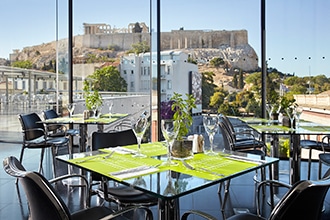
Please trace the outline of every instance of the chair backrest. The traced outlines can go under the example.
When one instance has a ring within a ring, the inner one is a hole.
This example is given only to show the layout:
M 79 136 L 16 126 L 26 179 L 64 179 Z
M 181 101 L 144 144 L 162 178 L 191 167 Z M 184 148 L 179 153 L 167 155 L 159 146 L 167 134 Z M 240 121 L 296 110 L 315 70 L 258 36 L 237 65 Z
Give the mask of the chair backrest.
M 28 114 L 20 114 L 19 116 L 19 120 L 21 124 L 24 135 L 24 140 L 28 141 L 44 136 L 45 132 L 44 125 L 41 123 L 36 123 L 42 120 L 40 118 L 37 113 L 30 113 Z
M 92 149 L 95 150 L 102 148 L 113 147 L 128 145 L 137 143 L 137 140 L 135 135 L 132 129 L 127 129 L 129 130 L 118 131 L 106 133 L 100 132 L 94 132 L 92 135 Z
M 234 145 L 235 141 L 231 135 L 230 134 L 228 130 L 228 129 L 224 123 L 225 122 L 220 121 L 218 122 L 220 131 L 222 134 L 222 136 L 224 141 L 225 149 L 228 150 L 234 151 L 235 150 L 235 146 Z
M 227 116 L 222 114 L 221 115 L 220 113 L 219 118 L 224 124 L 227 128 L 228 132 L 231 134 L 234 139 L 236 139 L 235 131 L 234 127 Z
M 325 180 L 315 181 L 306 180 L 300 181 L 293 185 L 290 189 L 282 198 L 272 211 L 269 217 L 269 220 L 290 219 L 301 219 L 316 220 L 320 218 L 322 211 L 324 199 L 326 195 L 330 185 L 330 179 Z
M 30 172 L 26 171 L 19 161 L 15 157 L 11 156 L 12 157 L 4 158 L 3 165 L 5 172 L 14 177 L 19 178 L 20 182 L 22 185 L 27 198 L 29 207 L 30 215 L 29 219 L 38 220 L 50 219 L 51 220 L 69 220 L 71 217 L 70 213 L 67 207 L 64 202 L 54 189 L 47 179 L 40 174 L 36 172 Z
M 59 117 L 59 116 L 54 109 L 48 109 L 50 110 L 45 110 L 43 111 L 43 115 L 45 119 L 51 119 Z
M 325 153 L 326 153 L 330 151 L 330 135 L 326 135 L 325 136 L 324 135 L 322 139 L 321 146 L 324 154 Z
M 54 109 L 50 109 L 48 110 L 44 110 L 42 113 L 42 114 L 44 118 L 45 119 L 49 119 L 58 118 L 59 116 L 55 110 Z M 60 125 L 52 124 L 54 125 L 49 125 L 47 126 L 47 130 L 51 132 L 55 132 L 57 129 L 61 128 L 61 125 Z

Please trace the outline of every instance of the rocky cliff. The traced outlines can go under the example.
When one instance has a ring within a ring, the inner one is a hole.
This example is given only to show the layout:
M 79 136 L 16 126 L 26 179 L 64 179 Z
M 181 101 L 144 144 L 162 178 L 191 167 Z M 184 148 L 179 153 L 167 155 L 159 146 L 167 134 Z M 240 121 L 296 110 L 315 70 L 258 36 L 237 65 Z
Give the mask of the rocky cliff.
M 191 55 L 193 59 L 197 60 L 200 65 L 207 64 L 212 58 L 217 57 L 223 58 L 230 66 L 230 68 L 238 68 L 244 71 L 253 71 L 258 69 L 258 57 L 255 51 L 248 43 L 247 34 L 247 30 L 229 31 L 183 31 L 162 32 L 161 43 L 162 50 L 182 50 Z M 92 34 L 75 36 L 73 44 L 73 63 L 83 63 L 90 62 L 91 55 L 95 58 L 100 57 L 112 59 L 120 58 L 125 52 L 130 49 L 132 44 L 143 42 L 149 42 L 149 33 L 116 33 L 112 34 Z M 38 69 L 51 61 L 56 59 L 56 42 L 51 42 L 40 45 L 25 48 L 16 55 L 16 60 L 31 60 Z M 60 60 L 66 57 L 67 43 L 65 39 L 59 41 L 57 46 Z M 116 48 L 116 51 L 108 49 L 110 48 Z

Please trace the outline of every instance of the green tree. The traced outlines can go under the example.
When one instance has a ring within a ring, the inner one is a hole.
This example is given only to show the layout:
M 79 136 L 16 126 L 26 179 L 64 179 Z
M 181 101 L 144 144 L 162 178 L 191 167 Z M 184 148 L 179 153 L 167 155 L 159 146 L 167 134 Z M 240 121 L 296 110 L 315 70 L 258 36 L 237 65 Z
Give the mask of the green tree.
M 129 50 L 128 53 L 133 53 L 138 54 L 148 52 L 150 52 L 150 48 L 149 44 L 145 41 L 142 41 L 144 42 L 140 42 L 135 44 L 130 45 L 132 46 L 132 49 Z
M 210 98 L 213 94 L 216 87 L 216 86 L 214 83 L 213 77 L 216 75 L 212 72 L 203 72 L 202 75 L 202 107 L 203 109 L 207 109 L 209 108 Z
M 237 88 L 239 89 L 243 89 L 244 87 L 244 83 L 243 74 L 241 70 L 240 71 L 238 79 L 238 83 Z
M 195 60 L 190 56 L 189 56 L 187 61 L 190 63 L 196 64 L 197 66 L 197 61 Z
M 237 74 L 234 74 L 232 82 L 234 88 L 238 88 L 238 83 Z
M 226 91 L 220 88 L 218 88 L 210 98 L 210 103 L 209 105 L 212 109 L 217 110 L 219 109 L 221 105 L 225 102 L 225 98 L 227 97 L 228 93 L 228 91 Z
M 13 62 L 12 66 L 15 67 L 29 69 L 33 68 L 32 67 L 32 62 L 29 60 L 27 60 L 21 61 L 20 60 L 18 61 Z
M 210 63 L 213 67 L 218 68 L 226 63 L 224 61 L 223 59 L 219 57 L 216 57 L 214 58 L 210 61 Z
M 245 108 L 247 105 L 250 99 L 254 98 L 254 93 L 251 92 L 247 90 L 243 90 L 242 92 L 237 93 L 236 97 L 236 101 L 234 101 L 238 104 L 237 105 L 243 108 Z
M 254 98 L 250 99 L 245 109 L 247 113 L 254 113 L 252 114 L 256 117 L 261 117 L 261 104 L 253 97 Z
M 120 75 L 120 73 L 115 66 L 108 66 L 102 68 L 95 71 L 92 75 L 91 75 L 87 77 L 91 79 L 91 83 L 93 84 L 93 90 L 103 91 L 107 91 L 126 92 L 127 90 L 127 84 L 125 80 Z
M 223 102 L 225 103 L 221 104 L 218 110 L 218 114 L 219 113 L 226 115 L 238 116 L 240 115 L 239 110 L 239 109 L 236 103 Z

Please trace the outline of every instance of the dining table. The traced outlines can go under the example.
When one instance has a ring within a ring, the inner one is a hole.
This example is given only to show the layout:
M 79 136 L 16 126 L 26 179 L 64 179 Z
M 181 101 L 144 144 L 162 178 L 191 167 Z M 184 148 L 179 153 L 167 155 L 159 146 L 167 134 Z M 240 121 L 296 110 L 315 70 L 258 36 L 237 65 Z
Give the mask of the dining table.
M 79 142 L 80 150 L 78 151 L 83 152 L 87 151 L 88 131 L 88 125 L 95 125 L 97 126 L 97 130 L 101 132 L 104 130 L 104 126 L 106 125 L 110 125 L 126 118 L 130 115 L 129 114 L 119 113 L 112 113 L 111 115 L 109 114 L 102 114 L 98 117 L 94 117 L 84 118 L 84 114 L 75 114 L 70 117 L 68 116 L 59 117 L 50 119 L 46 119 L 39 122 L 41 123 L 48 124 L 57 124 L 78 125 L 79 127 L 79 138 L 80 136 Z
M 300 180 L 301 180 L 300 165 L 301 167 L 301 150 L 300 141 L 302 136 L 319 135 L 330 135 L 330 126 L 320 124 L 304 120 L 302 120 L 298 123 L 292 128 L 284 125 L 280 123 L 273 122 L 269 123 L 267 119 L 248 117 L 241 117 L 240 120 L 259 133 L 263 136 L 267 135 L 271 135 L 271 152 L 270 156 L 275 157 L 279 157 L 279 138 L 281 135 L 290 137 L 289 161 L 290 167 L 289 175 L 290 179 L 290 184 L 293 184 Z M 277 179 L 278 173 L 277 167 L 273 169 L 274 174 L 273 175 L 275 179 Z
M 133 157 L 137 152 L 137 145 L 120 146 L 101 149 L 95 151 L 75 153 L 71 156 L 67 155 L 62 155 L 55 157 L 60 161 L 87 171 L 97 173 L 113 181 L 135 188 L 158 198 L 158 219 L 180 219 L 179 206 L 179 198 L 186 195 L 196 192 L 239 176 L 267 166 L 271 170 L 271 165 L 278 162 L 279 158 L 265 157 L 258 155 L 245 153 L 226 151 L 217 152 L 215 156 L 208 155 L 203 153 L 198 153 L 189 158 L 185 159 L 177 160 L 173 158 L 174 165 L 168 165 L 167 161 L 167 148 L 163 142 L 142 143 L 140 151 L 148 157 L 142 158 Z M 270 172 L 270 179 L 273 179 Z

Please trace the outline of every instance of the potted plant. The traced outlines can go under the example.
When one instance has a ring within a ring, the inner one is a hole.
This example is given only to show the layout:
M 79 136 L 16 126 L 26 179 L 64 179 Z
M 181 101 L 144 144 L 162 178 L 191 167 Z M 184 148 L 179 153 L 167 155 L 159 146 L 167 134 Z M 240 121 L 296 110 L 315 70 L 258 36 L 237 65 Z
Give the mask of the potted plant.
M 195 101 L 196 101 L 193 95 L 187 94 L 185 99 L 182 94 L 176 93 L 174 92 L 173 96 L 171 97 L 170 101 L 166 102 L 162 102 L 161 107 L 161 115 L 162 119 L 172 119 L 177 121 L 176 125 L 178 130 L 178 134 L 176 140 L 173 145 L 172 150 L 172 156 L 176 157 L 183 158 L 190 156 L 192 151 L 192 141 L 187 141 L 186 138 L 189 132 L 189 128 L 192 126 L 193 120 L 191 110 L 196 107 Z
M 284 95 L 281 99 L 280 104 L 280 112 L 282 115 L 282 123 L 284 126 L 291 127 L 291 124 L 290 118 L 288 114 L 288 112 L 292 113 L 293 109 L 297 106 L 296 101 L 293 97 L 285 96 Z M 294 127 L 295 121 L 293 121 L 293 125 L 292 127 Z
M 86 109 L 90 111 L 94 111 L 93 112 L 94 115 L 98 109 L 102 104 L 103 103 L 101 95 L 100 95 L 98 90 L 92 90 L 92 86 L 86 81 L 84 81 L 84 85 L 85 99 Z

